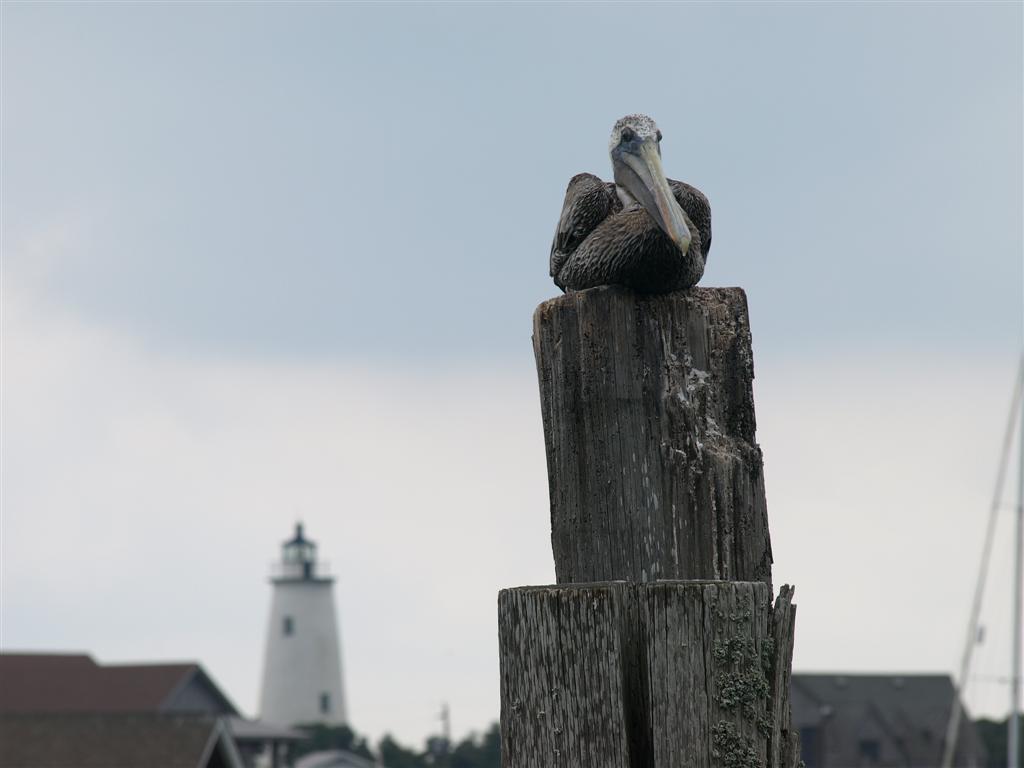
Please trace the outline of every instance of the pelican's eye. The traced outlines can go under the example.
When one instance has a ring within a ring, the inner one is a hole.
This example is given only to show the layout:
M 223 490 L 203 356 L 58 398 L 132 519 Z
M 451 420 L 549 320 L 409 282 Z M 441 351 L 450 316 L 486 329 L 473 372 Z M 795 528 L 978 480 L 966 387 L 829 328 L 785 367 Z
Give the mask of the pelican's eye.
M 656 139 L 659 143 L 662 139 L 662 133 L 659 128 L 656 133 Z
M 635 139 L 636 135 L 633 129 L 627 126 L 622 129 L 621 134 L 621 142 L 631 141 Z

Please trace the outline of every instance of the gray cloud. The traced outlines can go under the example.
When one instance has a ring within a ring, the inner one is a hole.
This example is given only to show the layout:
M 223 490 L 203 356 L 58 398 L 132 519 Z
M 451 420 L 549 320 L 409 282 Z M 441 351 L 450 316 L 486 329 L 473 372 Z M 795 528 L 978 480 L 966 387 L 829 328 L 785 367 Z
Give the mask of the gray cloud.
M 1010 350 L 1020 341 L 1022 72 L 1019 5 L 704 5 L 507 7 L 304 5 L 117 6 L 23 5 L 5 9 L 5 117 L 5 269 L 27 269 L 19 243 L 70 213 L 96 211 L 91 248 L 63 254 L 48 287 L 61 303 L 106 323 L 134 328 L 158 345 L 219 355 L 236 353 L 338 359 L 527 359 L 528 312 L 554 290 L 546 275 L 546 255 L 566 180 L 581 169 L 607 174 L 606 134 L 615 117 L 640 108 L 656 116 L 665 131 L 665 168 L 705 189 L 715 211 L 715 243 L 705 283 L 742 284 L 751 292 L 762 352 L 813 355 L 840 346 L 910 348 L 951 344 Z

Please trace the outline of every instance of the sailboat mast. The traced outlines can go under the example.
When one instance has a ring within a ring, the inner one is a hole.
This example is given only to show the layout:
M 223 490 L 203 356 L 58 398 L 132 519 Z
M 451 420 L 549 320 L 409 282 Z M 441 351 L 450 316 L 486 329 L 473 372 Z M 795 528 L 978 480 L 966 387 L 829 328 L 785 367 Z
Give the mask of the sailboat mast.
M 974 648 L 978 640 L 981 612 L 999 513 L 1002 508 L 1005 482 L 1013 445 L 1015 427 L 1019 422 L 1024 423 L 1024 355 L 1022 353 L 1012 391 L 1011 401 L 1004 430 L 995 484 L 991 501 L 966 637 L 946 731 L 941 768 L 952 768 L 964 711 L 962 698 L 966 689 Z
M 1018 487 L 1014 536 L 1015 544 L 1013 598 L 1013 636 L 1011 654 L 1011 701 L 1008 729 L 1008 768 L 1020 768 L 1020 703 L 1022 636 L 1021 591 L 1024 580 L 1024 406 L 1020 412 Z

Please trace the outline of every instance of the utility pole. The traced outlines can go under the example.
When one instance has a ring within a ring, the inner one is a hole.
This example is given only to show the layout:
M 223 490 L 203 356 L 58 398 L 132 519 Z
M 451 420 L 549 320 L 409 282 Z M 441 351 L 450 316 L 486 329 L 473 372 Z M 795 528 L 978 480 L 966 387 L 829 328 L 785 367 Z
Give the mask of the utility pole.
M 451 733 L 450 710 L 449 706 L 447 702 L 443 702 L 442 705 L 440 715 L 439 717 L 442 725 L 442 735 L 449 750 L 451 746 Z

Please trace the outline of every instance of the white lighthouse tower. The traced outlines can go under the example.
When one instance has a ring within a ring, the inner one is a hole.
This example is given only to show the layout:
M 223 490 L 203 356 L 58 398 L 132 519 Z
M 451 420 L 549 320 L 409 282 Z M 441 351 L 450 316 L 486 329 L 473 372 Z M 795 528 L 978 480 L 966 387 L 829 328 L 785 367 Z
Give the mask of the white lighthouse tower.
M 283 543 L 281 563 L 275 565 L 272 576 L 273 594 L 265 653 L 259 718 L 266 721 L 291 725 L 317 723 L 340 725 L 347 723 L 337 625 L 333 592 L 333 580 L 317 560 L 315 544 L 304 537 L 303 526 L 298 523 L 293 538 Z

